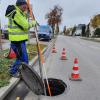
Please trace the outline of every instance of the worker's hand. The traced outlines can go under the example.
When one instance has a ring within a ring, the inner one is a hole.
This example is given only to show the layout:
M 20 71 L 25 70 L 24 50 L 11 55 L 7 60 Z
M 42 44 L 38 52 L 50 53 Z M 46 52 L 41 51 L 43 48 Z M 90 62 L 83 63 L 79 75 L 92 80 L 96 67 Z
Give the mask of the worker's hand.
M 36 27 L 38 25 L 39 27 L 39 25 L 36 20 L 32 20 L 29 24 L 29 28 Z
M 32 25 L 33 27 L 37 25 L 37 21 L 36 20 L 32 20 Z

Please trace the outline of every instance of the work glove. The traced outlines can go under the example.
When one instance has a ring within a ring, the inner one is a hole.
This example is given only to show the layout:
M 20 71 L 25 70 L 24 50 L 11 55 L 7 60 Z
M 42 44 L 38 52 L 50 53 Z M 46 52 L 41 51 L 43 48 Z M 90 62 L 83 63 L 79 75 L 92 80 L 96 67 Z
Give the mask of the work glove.
M 33 27 L 36 26 L 40 26 L 38 22 L 35 20 L 32 21 Z
M 36 20 L 32 20 L 32 27 L 35 27 L 37 25 L 37 21 Z
M 35 27 L 37 25 L 37 21 L 36 20 L 32 20 L 29 24 L 29 28 Z

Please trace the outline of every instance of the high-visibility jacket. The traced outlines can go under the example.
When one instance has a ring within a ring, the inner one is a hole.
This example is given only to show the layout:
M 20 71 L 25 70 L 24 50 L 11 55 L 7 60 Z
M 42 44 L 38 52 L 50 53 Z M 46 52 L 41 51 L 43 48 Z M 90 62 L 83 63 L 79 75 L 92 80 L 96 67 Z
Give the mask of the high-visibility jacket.
M 16 5 L 15 8 L 16 9 L 11 10 L 9 14 L 9 12 L 5 15 L 7 16 L 9 20 L 8 25 L 9 39 L 11 41 L 21 41 L 28 40 L 28 30 L 31 26 L 32 28 L 32 24 L 28 22 L 26 14 L 20 10 Z

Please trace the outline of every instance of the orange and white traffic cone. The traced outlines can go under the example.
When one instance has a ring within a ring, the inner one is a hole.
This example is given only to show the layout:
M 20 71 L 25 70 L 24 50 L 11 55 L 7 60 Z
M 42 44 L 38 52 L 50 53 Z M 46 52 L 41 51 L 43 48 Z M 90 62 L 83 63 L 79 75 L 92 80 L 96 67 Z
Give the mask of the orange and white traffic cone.
M 79 59 L 75 58 L 74 63 L 73 70 L 71 74 L 71 78 L 70 76 L 69 80 L 76 81 L 81 81 L 82 79 L 80 77 L 79 71 L 78 60 Z
M 67 60 L 66 56 L 66 52 L 64 47 L 61 55 L 61 60 Z
M 11 47 L 8 55 L 7 58 L 11 59 L 16 58 L 16 55 L 12 48 Z
M 55 44 L 52 49 L 52 53 L 56 53 L 57 52 L 55 46 Z

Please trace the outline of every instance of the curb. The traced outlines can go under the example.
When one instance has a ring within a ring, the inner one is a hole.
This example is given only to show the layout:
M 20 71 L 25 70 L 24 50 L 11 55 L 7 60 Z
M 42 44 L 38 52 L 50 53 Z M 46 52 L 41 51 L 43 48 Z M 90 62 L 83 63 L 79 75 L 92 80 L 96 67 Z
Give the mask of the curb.
M 100 40 L 95 38 L 87 38 L 81 37 L 81 39 L 92 41 L 96 42 L 100 42 Z
M 20 78 L 13 78 L 13 76 L 10 80 L 10 84 L 7 86 L 0 88 L 0 100 L 3 100 L 5 96 L 7 96 L 8 93 L 17 85 L 20 80 Z M 35 64 L 38 59 L 38 55 L 36 55 L 29 63 L 29 65 Z M 42 51 L 42 53 L 45 53 L 46 49 L 47 50 L 46 46 Z
M 29 63 L 29 65 L 34 65 L 38 59 L 38 55 L 36 55 L 33 60 L 32 59 Z M 47 49 L 48 48 L 44 48 L 42 51 L 42 53 L 46 53 L 45 52 Z
M 7 86 L 0 88 L 0 100 L 3 100 L 6 95 L 7 97 L 7 95 L 11 90 L 12 89 L 13 89 L 15 85 L 19 82 L 20 79 L 18 78 L 11 78 L 10 80 L 10 84 Z

